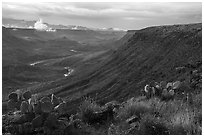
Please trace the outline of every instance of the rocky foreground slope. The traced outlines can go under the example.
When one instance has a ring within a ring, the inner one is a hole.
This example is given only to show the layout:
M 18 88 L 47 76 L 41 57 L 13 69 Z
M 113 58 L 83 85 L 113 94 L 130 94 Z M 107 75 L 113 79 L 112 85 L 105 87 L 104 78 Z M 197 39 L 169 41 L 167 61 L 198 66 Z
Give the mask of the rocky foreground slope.
M 202 76 L 202 24 L 189 24 L 187 25 L 180 25 L 152 27 L 132 32 L 125 36 L 122 41 L 120 48 L 108 54 L 111 56 L 106 60 L 96 65 L 88 72 L 82 72 L 77 75 L 70 78 L 52 82 L 40 87 L 35 87 L 35 91 L 31 91 L 37 93 L 39 99 L 49 97 L 48 101 L 51 107 L 45 107 L 50 109 L 38 115 L 35 112 L 31 111 L 34 116 L 28 120 L 28 118 L 21 123 L 10 120 L 17 115 L 27 115 L 28 112 L 13 112 L 9 115 L 7 114 L 3 117 L 4 127 L 4 133 L 11 131 L 7 128 L 14 128 L 13 124 L 18 125 L 12 134 L 201 134 L 202 113 L 201 108 Z M 148 99 L 144 96 L 142 90 L 146 84 L 154 82 L 160 83 L 162 81 L 171 82 L 180 81 L 183 86 L 175 93 L 174 97 L 169 100 L 162 100 L 161 96 L 154 96 Z M 51 105 L 53 103 L 50 98 L 52 94 L 62 98 L 66 105 L 63 108 L 63 115 L 59 115 L 55 107 Z M 38 116 L 42 117 L 39 130 L 33 127 L 33 121 Z M 19 132 L 19 126 L 30 127 L 27 132 Z M 60 122 L 61 119 L 63 124 L 56 127 Z M 40 102 L 46 106 L 47 103 Z M 106 104 L 111 101 L 115 102 Z M 53 125 L 53 127 L 46 126 Z

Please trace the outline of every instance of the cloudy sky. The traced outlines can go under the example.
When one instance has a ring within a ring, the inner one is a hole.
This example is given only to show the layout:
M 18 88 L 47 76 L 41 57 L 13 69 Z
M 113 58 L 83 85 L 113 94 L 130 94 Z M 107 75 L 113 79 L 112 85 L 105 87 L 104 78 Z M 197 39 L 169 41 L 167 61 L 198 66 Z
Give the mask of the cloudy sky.
M 75 25 L 79 25 L 89 27 L 102 28 L 106 27 L 107 28 L 111 27 L 125 29 L 138 29 L 143 28 L 149 26 L 156 25 L 188 23 L 196 23 L 202 21 L 202 3 L 165 3 L 148 3 L 150 2 L 142 3 L 137 2 L 133 3 L 87 3 L 89 2 L 83 3 L 58 3 L 60 2 L 54 3 L 10 3 L 2 2 L 2 16 L 5 18 L 9 18 L 29 20 L 37 20 L 41 17 L 45 23 L 46 22 L 52 24 Z

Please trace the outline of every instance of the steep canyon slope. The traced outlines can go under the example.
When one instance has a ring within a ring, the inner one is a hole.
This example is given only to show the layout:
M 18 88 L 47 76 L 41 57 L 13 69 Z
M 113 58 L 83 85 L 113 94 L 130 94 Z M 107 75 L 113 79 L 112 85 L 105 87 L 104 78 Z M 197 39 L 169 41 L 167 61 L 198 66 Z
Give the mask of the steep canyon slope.
M 98 102 L 102 104 L 112 100 L 116 100 L 121 102 L 133 96 L 139 96 L 141 93 L 141 89 L 148 83 L 152 81 L 175 81 L 173 80 L 187 81 L 190 69 L 181 74 L 176 72 L 176 68 L 184 66 L 195 66 L 201 62 L 202 62 L 202 24 L 186 24 L 188 25 L 183 25 L 161 26 L 151 27 L 135 31 L 129 31 L 128 34 L 118 41 L 120 47 L 116 50 L 108 52 L 104 55 L 105 59 L 93 64 L 86 69 L 82 65 L 74 75 L 70 77 L 35 87 L 29 88 L 34 92 L 44 95 L 49 95 L 53 93 L 61 97 L 70 102 L 70 106 L 69 111 L 73 111 L 80 103 L 83 99 L 84 96 L 89 96 L 93 98 Z

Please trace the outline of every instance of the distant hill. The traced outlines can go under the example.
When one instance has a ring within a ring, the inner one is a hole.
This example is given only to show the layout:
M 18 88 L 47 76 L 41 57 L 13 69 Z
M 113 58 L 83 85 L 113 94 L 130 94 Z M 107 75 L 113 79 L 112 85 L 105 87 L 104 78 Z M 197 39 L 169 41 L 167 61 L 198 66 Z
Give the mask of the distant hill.
M 63 39 L 67 39 L 79 42 L 81 44 L 86 45 L 90 45 L 95 46 L 101 44 L 105 42 L 108 43 L 108 42 L 117 40 L 124 36 L 127 33 L 123 31 L 103 31 L 85 30 L 76 30 L 62 29 L 58 29 L 54 32 L 38 31 L 34 29 L 30 29 L 14 28 L 8 28 L 8 30 L 12 32 L 12 35 L 25 40 L 43 40 L 41 41 L 50 40 Z
M 62 24 L 56 25 L 52 24 L 44 23 L 45 24 L 50 28 L 55 29 L 62 29 L 77 30 L 88 30 L 103 31 L 126 31 L 118 28 L 89 28 L 84 26 L 70 25 L 60 25 Z M 7 18 L 3 18 L 2 21 L 2 25 L 6 27 L 13 28 L 28 28 L 32 29 L 33 28 L 36 21 L 32 21 L 22 20 Z

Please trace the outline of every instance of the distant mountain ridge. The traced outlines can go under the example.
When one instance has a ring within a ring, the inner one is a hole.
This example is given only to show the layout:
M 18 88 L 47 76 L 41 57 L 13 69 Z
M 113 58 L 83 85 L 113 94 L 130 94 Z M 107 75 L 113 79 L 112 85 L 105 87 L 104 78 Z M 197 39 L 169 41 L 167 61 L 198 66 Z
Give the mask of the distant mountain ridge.
M 7 28 L 22 28 L 33 29 L 36 22 L 35 20 L 31 21 L 24 20 L 20 20 L 8 18 L 2 18 L 2 25 Z M 122 29 L 116 28 L 89 28 L 84 26 L 70 25 L 61 25 L 63 24 L 56 25 L 47 23 L 43 23 L 45 24 L 49 27 L 47 28 L 57 29 L 61 29 L 78 30 L 88 30 L 105 31 L 127 31 Z

